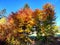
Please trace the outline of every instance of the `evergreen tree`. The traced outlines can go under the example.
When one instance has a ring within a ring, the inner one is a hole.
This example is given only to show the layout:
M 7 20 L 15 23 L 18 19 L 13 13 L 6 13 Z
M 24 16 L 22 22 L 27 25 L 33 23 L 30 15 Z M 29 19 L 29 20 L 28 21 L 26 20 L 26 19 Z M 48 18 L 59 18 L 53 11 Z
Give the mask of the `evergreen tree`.
M 54 35 L 56 31 L 55 29 L 54 31 L 55 21 L 56 17 L 55 16 L 54 7 L 50 4 L 46 4 L 43 6 L 43 10 L 38 10 L 40 9 L 35 10 L 34 14 L 36 17 L 35 16 L 36 23 L 35 27 L 36 26 L 37 35 L 38 39 L 40 39 L 45 36 L 47 37 L 48 36 L 54 36 Z
M 25 4 L 24 9 L 26 8 L 30 8 L 28 4 Z

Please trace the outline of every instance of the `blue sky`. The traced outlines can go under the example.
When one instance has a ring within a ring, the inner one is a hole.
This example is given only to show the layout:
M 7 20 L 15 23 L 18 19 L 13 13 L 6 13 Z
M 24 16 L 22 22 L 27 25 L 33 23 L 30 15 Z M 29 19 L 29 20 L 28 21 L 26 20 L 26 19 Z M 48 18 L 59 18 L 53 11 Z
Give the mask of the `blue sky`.
M 54 5 L 56 14 L 57 19 L 56 20 L 57 25 L 60 26 L 60 0 L 0 0 L 0 10 L 1 10 L 5 8 L 7 13 L 6 12 L 6 16 L 10 14 L 12 11 L 15 12 L 22 8 L 23 8 L 26 3 L 32 8 L 30 9 L 34 9 L 33 10 L 37 8 L 42 9 L 42 6 L 47 3 L 50 3 Z

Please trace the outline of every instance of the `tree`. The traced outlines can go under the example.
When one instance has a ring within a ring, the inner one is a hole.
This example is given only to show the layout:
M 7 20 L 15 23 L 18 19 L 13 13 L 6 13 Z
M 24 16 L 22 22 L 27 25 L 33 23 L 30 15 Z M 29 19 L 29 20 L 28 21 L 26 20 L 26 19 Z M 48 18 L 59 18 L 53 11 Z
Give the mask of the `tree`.
M 14 35 L 18 41 L 19 40 L 20 42 L 23 41 L 22 44 L 25 42 L 25 40 L 32 43 L 31 41 L 33 41 L 28 36 L 30 34 L 30 32 L 33 32 L 30 30 L 32 27 L 35 24 L 34 19 L 32 18 L 33 11 L 30 8 L 28 8 L 27 3 L 24 8 L 15 13 L 12 12 L 12 14 L 8 17 L 8 22 L 15 26 L 15 29 L 14 30 L 15 30 L 15 32 L 13 32 Z M 15 36 L 16 34 L 17 36 Z M 22 17 L 24 17 L 22 18 Z M 17 32 L 15 33 L 15 32 Z
M 48 38 L 49 37 L 51 36 L 54 37 L 55 34 L 56 32 L 56 30 L 54 28 L 55 27 L 55 19 L 57 18 L 55 17 L 55 12 L 54 12 L 54 9 L 53 6 L 51 4 L 46 4 L 43 6 L 43 10 L 39 10 L 39 9 L 37 9 L 35 10 L 34 14 L 36 17 L 35 16 L 36 24 L 35 27 L 36 27 L 37 37 L 38 39 L 43 41 L 46 42 Z M 45 40 L 45 41 L 44 40 Z
M 43 10 L 37 9 L 34 11 L 29 8 L 28 4 L 27 4 L 24 6 L 25 7 L 15 13 L 13 12 L 8 16 L 6 24 L 1 25 L 3 26 L 0 25 L 0 29 L 2 36 L 3 37 L 6 37 L 4 38 L 6 42 L 7 41 L 10 45 L 12 44 L 13 45 L 17 42 L 17 44 L 15 45 L 22 45 L 20 44 L 25 45 L 26 45 L 27 41 L 28 42 L 32 43 L 33 42 L 29 37 L 30 33 L 34 31 L 38 32 L 37 33 L 37 38 L 38 40 L 43 42 L 44 43 L 49 41 L 52 40 L 48 38 L 51 36 L 53 37 L 57 30 L 55 28 L 56 24 L 55 26 L 55 18 L 56 20 L 54 9 L 52 5 L 50 4 L 46 4 L 43 6 Z M 1 34 L 0 36 L 1 38 Z M 8 34 L 8 35 L 7 36 L 7 34 Z M 47 41 L 47 39 L 48 39 L 48 40 Z M 3 39 L 3 38 L 2 38 L 2 39 Z
M 25 4 L 24 9 L 26 8 L 30 8 L 28 4 Z
M 0 18 L 4 17 L 6 12 L 6 9 L 4 9 L 0 11 Z
M 46 30 L 48 35 L 54 35 L 55 33 L 53 30 L 55 29 L 53 28 L 55 25 L 55 18 L 56 20 L 54 9 L 52 5 L 51 4 L 48 4 L 44 5 L 43 11 L 44 9 L 47 16 L 47 20 L 43 22 L 44 26 L 46 29 L 44 30 Z

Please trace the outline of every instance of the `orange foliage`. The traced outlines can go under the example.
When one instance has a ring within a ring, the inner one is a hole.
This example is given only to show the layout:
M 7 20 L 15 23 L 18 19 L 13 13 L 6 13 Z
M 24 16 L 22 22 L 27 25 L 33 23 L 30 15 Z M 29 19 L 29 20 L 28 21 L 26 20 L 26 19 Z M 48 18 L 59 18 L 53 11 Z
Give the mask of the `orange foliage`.
M 45 21 L 47 18 L 46 12 L 43 10 L 36 9 L 34 13 L 34 15 L 35 19 L 38 15 L 39 20 L 41 21 Z
M 43 8 L 43 9 L 46 13 L 46 15 L 48 15 L 49 16 L 50 15 L 53 19 L 55 12 L 54 11 L 54 7 L 50 4 L 48 3 L 44 5 Z
M 28 28 L 32 28 L 35 24 L 36 25 L 37 20 L 35 19 L 38 18 L 38 20 L 42 21 L 46 21 L 48 16 L 51 15 L 49 16 L 54 17 L 54 12 L 53 8 L 50 4 L 46 4 L 45 6 L 44 4 L 43 10 L 35 9 L 37 10 L 33 11 L 29 8 L 26 8 L 22 9 L 15 13 L 11 12 L 13 13 L 11 14 L 10 15 L 7 19 L 8 19 L 6 24 L 0 25 L 0 33 L 1 31 L 0 35 L 0 39 L 3 38 L 1 39 L 5 39 L 11 37 L 11 35 L 22 38 L 23 37 L 26 35 L 22 33 L 28 33 L 28 35 L 31 31 L 32 30 Z M 41 29 L 42 33 L 46 32 L 44 30 L 44 26 L 42 26 Z M 28 40 L 30 40 L 29 38 Z M 24 29 L 23 30 L 23 28 L 24 28 Z M 24 30 L 25 30 L 25 31 L 24 32 Z M 4 37 L 5 37 L 6 38 L 4 38 Z
M 26 21 L 26 22 L 30 20 L 31 20 L 33 11 L 32 10 L 28 8 L 29 9 L 24 8 L 26 9 L 19 10 L 17 14 L 17 18 L 20 18 L 22 20 Z

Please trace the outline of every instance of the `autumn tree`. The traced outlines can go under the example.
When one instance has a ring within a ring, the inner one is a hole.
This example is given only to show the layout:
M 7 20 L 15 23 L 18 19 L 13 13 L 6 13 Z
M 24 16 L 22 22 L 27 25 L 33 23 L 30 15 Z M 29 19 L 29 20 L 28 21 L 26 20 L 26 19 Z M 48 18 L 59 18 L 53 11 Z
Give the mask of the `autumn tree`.
M 43 7 L 43 10 L 37 9 L 33 11 L 33 9 L 32 11 L 28 5 L 27 3 L 24 7 L 25 8 L 23 8 L 16 12 L 15 13 L 13 12 L 8 16 L 7 21 L 5 24 L 1 25 L 0 24 L 0 29 L 1 33 L 3 36 L 4 38 L 5 36 L 5 40 L 11 45 L 22 45 L 20 44 L 25 45 L 26 45 L 26 42 L 28 42 L 32 43 L 33 41 L 29 38 L 30 32 L 32 34 L 33 31 L 36 31 L 37 39 L 41 41 L 46 42 L 46 41 L 49 42 L 47 40 L 49 36 L 54 36 L 55 32 L 56 34 L 55 25 L 55 18 L 56 20 L 54 8 L 51 4 L 47 3 L 49 4 L 45 4 Z M 1 38 L 1 34 L 0 36 Z M 4 10 L 3 9 L 3 11 L 4 11 Z M 2 39 L 3 39 L 3 38 L 2 37 Z M 17 43 L 16 44 L 16 42 L 17 42 Z
M 33 16 L 36 22 L 36 23 L 35 27 L 34 27 L 37 33 L 37 38 L 44 41 L 45 39 L 45 43 L 46 42 L 48 38 L 46 38 L 52 36 L 53 38 L 56 32 L 55 28 L 54 30 L 55 24 L 55 20 L 56 18 L 54 8 L 51 4 L 47 3 L 49 4 L 46 4 L 43 6 L 43 10 L 36 9 L 34 12 L 34 16 Z
M 31 30 L 32 27 L 33 27 L 34 24 L 35 24 L 35 20 L 32 18 L 33 12 L 28 6 L 27 3 L 24 8 L 15 13 L 12 12 L 11 15 L 8 17 L 8 21 L 11 24 L 15 26 L 14 32 L 13 33 L 14 35 L 17 35 L 15 36 L 19 41 L 22 41 L 21 43 L 23 43 L 23 41 L 27 41 L 32 43 L 32 40 L 28 36 L 30 34 L 30 32 L 33 32 Z M 22 39 L 22 40 L 19 40 L 19 39 Z M 22 40 L 24 40 L 22 41 Z
M 50 4 L 45 4 L 43 8 L 43 9 L 45 12 L 47 16 L 47 21 L 46 19 L 43 23 L 45 28 L 46 33 L 47 31 L 46 35 L 51 36 L 49 35 L 54 35 L 55 34 L 55 30 L 54 29 L 56 16 L 55 17 L 54 7 Z

